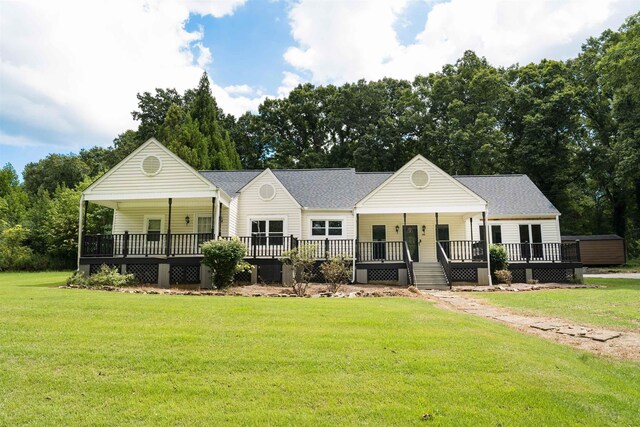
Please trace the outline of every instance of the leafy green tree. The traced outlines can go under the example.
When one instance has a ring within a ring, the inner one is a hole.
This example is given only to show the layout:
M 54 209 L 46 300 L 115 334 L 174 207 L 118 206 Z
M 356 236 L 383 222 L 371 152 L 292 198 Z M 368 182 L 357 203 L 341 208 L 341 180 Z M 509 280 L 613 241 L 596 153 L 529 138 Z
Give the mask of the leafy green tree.
M 55 192 L 58 186 L 64 186 L 68 188 L 73 188 L 77 185 L 87 176 L 91 169 L 78 155 L 70 154 L 66 155 L 56 154 L 50 154 L 46 158 L 34 163 L 30 163 L 26 165 L 23 174 L 25 191 L 31 196 L 35 195 L 41 188 L 51 193 Z
M 28 197 L 19 184 L 18 176 L 11 164 L 6 164 L 0 171 L 0 229 L 9 226 L 20 224 L 25 220 L 28 204 Z
M 29 230 L 24 228 L 20 224 L 4 229 L 0 231 L 0 271 L 5 270 L 16 270 L 31 269 L 32 253 L 31 249 L 24 245 Z
M 176 89 L 167 89 L 155 88 L 155 94 L 145 92 L 137 94 L 138 104 L 138 110 L 131 112 L 133 119 L 140 122 L 137 132 L 137 140 L 144 142 L 150 138 L 158 136 L 160 129 L 163 125 L 170 107 L 174 104 L 184 108 L 185 104 L 184 97 L 177 92 Z

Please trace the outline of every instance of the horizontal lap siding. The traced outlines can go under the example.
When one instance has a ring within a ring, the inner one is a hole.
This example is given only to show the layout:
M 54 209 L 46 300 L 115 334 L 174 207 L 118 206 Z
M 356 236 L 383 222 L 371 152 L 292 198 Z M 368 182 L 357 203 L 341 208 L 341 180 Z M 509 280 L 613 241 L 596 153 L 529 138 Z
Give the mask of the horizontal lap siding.
M 404 222 L 403 214 L 359 214 L 359 241 L 372 241 L 372 225 L 386 225 L 386 237 L 387 241 L 402 241 L 402 229 Z M 407 225 L 417 225 L 420 242 L 419 253 L 421 262 L 432 262 L 436 261 L 435 245 L 436 239 L 436 227 L 435 214 L 407 214 Z M 465 240 L 465 226 L 463 216 L 452 214 L 439 214 L 439 224 L 449 224 L 450 240 Z M 426 225 L 425 235 L 422 235 L 422 225 Z M 400 227 L 399 232 L 394 231 L 396 226 Z
M 212 189 L 209 185 L 162 149 L 155 144 L 150 144 L 108 176 L 91 190 L 92 194 L 144 193 L 172 191 L 206 191 Z M 161 171 L 155 176 L 147 176 L 142 172 L 141 163 L 148 155 L 158 156 L 162 163 Z
M 519 225 L 523 224 L 537 224 L 541 225 L 542 241 L 544 243 L 556 243 L 561 241 L 557 226 L 556 219 L 550 219 L 546 220 L 510 220 L 488 221 L 488 225 L 500 225 L 502 234 L 502 243 L 520 243 Z M 477 236 L 479 232 L 479 225 L 481 225 L 481 221 L 477 221 L 480 222 L 474 226 L 474 236 Z
M 237 235 L 238 208 L 238 197 L 234 197 L 230 202 L 228 213 L 228 235 L 231 236 Z
M 360 205 L 366 208 L 385 208 L 391 206 L 401 206 L 411 208 L 419 208 L 437 211 L 439 206 L 454 206 L 465 207 L 471 204 L 485 203 L 459 185 L 448 175 L 438 170 L 428 163 L 420 159 L 418 159 L 398 175 L 385 184 L 367 200 Z M 411 182 L 411 174 L 417 170 L 425 170 L 429 175 L 429 184 L 423 189 L 415 188 Z
M 580 244 L 581 259 L 583 264 L 588 265 L 613 265 L 624 264 L 625 260 L 624 253 L 624 240 L 582 240 Z
M 159 206 L 151 207 L 130 207 L 114 211 L 113 228 L 113 234 L 123 233 L 126 231 L 133 234 L 144 233 L 144 216 L 160 215 L 164 216 L 163 233 L 167 233 L 168 219 L 168 204 L 163 207 Z M 197 214 L 211 216 L 211 206 L 178 206 L 175 201 L 172 207 L 172 213 L 171 230 L 173 234 L 186 233 L 193 233 L 197 232 Z M 186 215 L 190 217 L 190 222 L 187 226 L 185 219 Z
M 237 235 L 242 236 L 250 236 L 251 232 L 250 223 L 250 218 L 271 218 L 276 219 L 280 217 L 285 218 L 285 235 L 293 235 L 300 238 L 301 228 L 301 210 L 298 204 L 287 194 L 285 189 L 279 181 L 272 174 L 266 173 L 252 182 L 242 191 L 238 197 L 238 210 Z M 258 192 L 261 186 L 267 182 L 275 187 L 276 193 L 273 199 L 266 201 L 261 199 Z
M 313 236 L 311 232 L 311 223 L 312 219 L 325 220 L 342 220 L 343 224 L 343 236 L 333 236 L 329 238 L 344 239 L 355 239 L 353 214 L 350 212 L 345 213 L 345 211 L 310 211 L 303 211 L 302 216 L 302 239 L 312 239 L 325 238 L 323 237 Z

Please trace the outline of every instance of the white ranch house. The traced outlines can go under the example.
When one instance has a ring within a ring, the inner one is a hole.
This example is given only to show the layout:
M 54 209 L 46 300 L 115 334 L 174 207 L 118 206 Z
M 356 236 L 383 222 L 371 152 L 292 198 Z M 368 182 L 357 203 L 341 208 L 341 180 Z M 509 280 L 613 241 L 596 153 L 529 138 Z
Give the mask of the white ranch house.
M 235 171 L 196 171 L 155 139 L 150 139 L 84 191 L 80 208 L 80 237 L 78 268 L 90 275 L 103 264 L 112 265 L 133 273 L 143 282 L 165 286 L 192 283 L 209 286 L 209 273 L 201 263 L 200 243 L 208 240 L 236 236 L 247 246 L 247 261 L 254 266 L 251 273 L 238 275 L 237 280 L 247 282 L 288 282 L 290 274 L 278 260 L 282 253 L 301 244 L 316 244 L 318 265 L 328 257 L 342 255 L 354 265 L 353 281 L 359 283 L 383 283 L 414 284 L 422 288 L 447 286 L 453 283 L 489 284 L 488 244 L 498 243 L 506 246 L 514 281 L 566 281 L 581 273 L 577 243 L 561 242 L 558 211 L 525 175 L 451 176 L 419 154 L 394 173 L 363 173 L 350 169 L 245 170 Z M 88 202 L 114 208 L 112 234 L 88 235 L 82 231 Z

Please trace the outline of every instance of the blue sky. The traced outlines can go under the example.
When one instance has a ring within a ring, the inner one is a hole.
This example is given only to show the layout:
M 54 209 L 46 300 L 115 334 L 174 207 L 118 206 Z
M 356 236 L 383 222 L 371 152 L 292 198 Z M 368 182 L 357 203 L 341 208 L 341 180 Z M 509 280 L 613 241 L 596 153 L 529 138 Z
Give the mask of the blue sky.
M 3 0 L 0 9 L 0 164 L 11 162 L 20 174 L 26 163 L 41 159 L 50 153 L 69 153 L 96 145 L 108 146 L 120 132 L 136 126 L 129 113 L 136 108 L 136 93 L 160 87 L 174 87 L 181 91 L 195 86 L 203 70 L 208 71 L 217 101 L 226 111 L 236 115 L 255 110 L 266 97 L 283 97 L 298 83 L 339 84 L 360 79 L 408 78 L 438 70 L 445 64 L 453 62 L 467 49 L 473 49 L 495 65 L 523 64 L 544 58 L 563 59 L 576 55 L 585 39 L 609 28 L 617 29 L 627 16 L 637 11 L 636 0 L 540 0 L 536 1 L 498 0 L 185 0 L 59 0 L 54 2 Z

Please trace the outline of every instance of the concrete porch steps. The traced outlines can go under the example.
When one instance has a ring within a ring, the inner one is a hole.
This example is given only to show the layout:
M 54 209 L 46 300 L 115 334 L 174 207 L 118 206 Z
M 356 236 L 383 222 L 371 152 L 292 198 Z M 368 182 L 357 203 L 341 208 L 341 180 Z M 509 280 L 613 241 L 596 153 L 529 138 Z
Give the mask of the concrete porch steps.
M 442 267 L 438 262 L 423 262 L 421 263 L 414 263 L 413 268 L 416 281 L 416 287 L 421 290 L 430 289 L 451 289 L 444 274 Z

